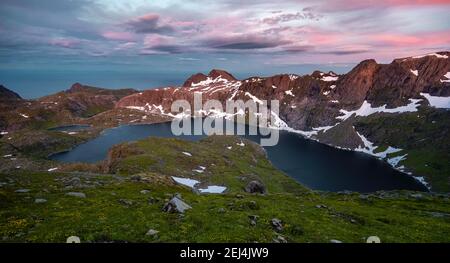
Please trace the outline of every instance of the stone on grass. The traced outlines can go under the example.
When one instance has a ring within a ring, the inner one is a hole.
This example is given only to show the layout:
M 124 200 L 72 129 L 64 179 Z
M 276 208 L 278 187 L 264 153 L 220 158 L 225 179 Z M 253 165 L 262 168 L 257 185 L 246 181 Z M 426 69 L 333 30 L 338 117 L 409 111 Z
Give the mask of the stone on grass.
M 47 200 L 42 198 L 39 198 L 35 199 L 35 201 L 36 204 L 46 203 L 47 201 Z
M 65 194 L 68 196 L 69 196 L 81 198 L 86 198 L 86 195 L 84 193 L 78 192 L 69 192 Z
M 174 197 L 164 205 L 163 210 L 163 211 L 167 212 L 171 212 L 184 213 L 186 209 L 187 210 L 193 208 L 176 196 Z
M 14 192 L 18 193 L 27 193 L 31 190 L 29 189 L 19 189 Z
M 160 232 L 158 231 L 153 229 L 149 229 L 147 233 L 145 234 L 148 236 L 155 236 Z
M 264 194 L 266 193 L 266 189 L 264 185 L 261 182 L 257 181 L 251 181 L 246 185 L 245 190 L 246 192 L 251 193 L 257 193 Z
M 131 206 L 133 205 L 133 201 L 125 199 L 119 199 L 118 202 L 126 206 Z
M 287 241 L 283 236 L 279 235 L 277 235 L 274 239 L 273 237 L 273 241 L 276 243 L 287 243 Z
M 275 231 L 279 232 L 283 230 L 283 228 L 282 221 L 280 219 L 274 218 L 272 219 L 271 220 L 271 224 Z

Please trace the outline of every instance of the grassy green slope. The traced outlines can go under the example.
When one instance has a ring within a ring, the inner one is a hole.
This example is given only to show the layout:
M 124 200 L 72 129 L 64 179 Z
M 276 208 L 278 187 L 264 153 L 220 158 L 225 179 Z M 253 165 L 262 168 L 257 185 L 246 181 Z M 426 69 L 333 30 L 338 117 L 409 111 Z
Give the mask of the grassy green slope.
M 450 204 L 448 196 L 402 192 L 376 193 L 370 195 L 326 193 L 310 191 L 277 170 L 268 162 L 260 148 L 246 141 L 244 147 L 236 145 L 241 140 L 234 137 L 212 137 L 198 143 L 169 139 L 148 139 L 115 147 L 106 166 L 111 174 L 29 172 L 23 171 L 0 175 L 0 237 L 3 242 L 64 242 L 68 236 L 75 235 L 80 237 L 82 241 L 175 242 L 272 242 L 279 234 L 289 242 L 328 242 L 333 239 L 349 242 L 363 242 L 366 237 L 377 234 L 384 242 L 450 242 Z M 188 188 L 176 184 L 170 179 L 172 175 L 194 178 L 205 184 L 222 184 L 229 188 L 225 194 L 198 195 Z M 181 193 L 182 197 L 192 208 L 183 215 L 162 212 L 162 206 L 176 193 Z M 243 187 L 248 180 L 261 180 L 268 187 L 268 195 L 245 194 Z M 282 219 L 284 228 L 280 233 L 275 232 L 270 224 L 272 218 Z M 86 198 L 66 196 L 65 192 L 85 192 Z M 80 184 L 67 186 L 69 181 L 76 176 L 82 180 Z M 250 224 L 249 215 L 260 216 L 255 227 Z M 191 171 L 199 165 L 207 166 L 203 174 Z M 144 235 L 151 228 L 159 231 L 157 236 Z M 45 198 L 47 203 L 35 203 L 35 198 Z M 16 189 L 30 189 L 28 193 L 16 193 Z M 193 156 L 186 156 L 181 152 L 190 152 Z M 134 174 L 140 174 L 140 180 L 136 180 Z M 150 190 L 143 194 L 141 190 Z
M 376 114 L 366 117 L 358 119 L 355 124 L 356 129 L 361 132 L 377 145 L 384 148 L 390 145 L 399 148 L 404 149 L 401 154 L 408 154 L 405 161 L 399 163 L 413 171 L 415 175 L 424 176 L 431 185 L 433 191 L 442 192 L 450 192 L 450 182 L 449 178 L 450 172 L 450 111 L 444 110 L 438 110 L 431 108 L 421 108 L 419 112 L 396 114 Z

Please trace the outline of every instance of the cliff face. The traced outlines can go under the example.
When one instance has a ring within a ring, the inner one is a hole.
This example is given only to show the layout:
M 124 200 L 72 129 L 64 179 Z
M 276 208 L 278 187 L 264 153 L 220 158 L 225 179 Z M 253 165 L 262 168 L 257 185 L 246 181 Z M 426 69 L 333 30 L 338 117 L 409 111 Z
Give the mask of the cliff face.
M 423 56 L 398 59 L 389 64 L 379 64 L 374 60 L 364 60 L 348 73 L 343 75 L 338 75 L 332 72 L 327 73 L 316 71 L 312 74 L 303 76 L 283 74 L 270 77 L 252 77 L 241 81 L 237 80 L 230 74 L 222 70 L 213 70 L 207 75 L 200 73 L 191 76 L 182 86 L 177 88 L 173 87 L 148 91 L 122 98 L 115 107 L 132 107 L 144 109 L 150 111 L 169 113 L 171 104 L 174 100 L 183 99 L 192 102 L 193 92 L 201 92 L 203 100 L 217 99 L 224 103 L 229 99 L 241 99 L 245 101 L 254 98 L 265 100 L 271 100 L 275 99 L 280 101 L 280 117 L 292 128 L 304 130 L 310 130 L 315 127 L 334 125 L 340 121 L 335 118 L 342 114 L 341 110 L 351 111 L 360 108 L 365 100 L 373 107 L 379 107 L 385 105 L 387 109 L 404 106 L 410 103 L 410 99 L 423 99 L 420 93 L 428 93 L 434 96 L 450 96 L 450 85 L 445 75 L 450 71 L 450 52 L 442 52 Z

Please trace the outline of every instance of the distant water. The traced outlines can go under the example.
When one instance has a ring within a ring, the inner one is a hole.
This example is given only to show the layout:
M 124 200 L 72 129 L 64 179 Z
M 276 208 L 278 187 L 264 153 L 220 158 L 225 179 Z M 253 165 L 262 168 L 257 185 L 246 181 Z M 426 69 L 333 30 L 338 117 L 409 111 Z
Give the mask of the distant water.
M 200 72 L 207 74 L 211 68 L 198 69 L 189 67 L 185 70 L 157 69 L 144 67 L 142 70 L 132 70 L 125 68 L 118 70 L 66 70 L 52 70 L 38 69 L 34 70 L 26 69 L 0 69 L 0 84 L 1 84 L 14 91 L 24 98 L 31 99 L 44 96 L 68 89 L 73 84 L 77 82 L 87 85 L 113 89 L 128 88 L 133 88 L 139 90 L 170 86 L 179 86 L 183 84 L 185 80 L 193 74 Z M 266 67 L 253 72 L 248 70 L 242 71 L 229 70 L 237 79 L 244 79 L 253 76 L 269 76 L 282 73 L 309 74 L 316 70 L 328 71 L 332 70 L 338 73 L 344 73 L 348 71 L 352 65 L 347 65 L 338 67 L 334 67 L 329 65 L 311 65 L 308 64 L 289 67 Z
M 77 82 L 87 85 L 113 89 L 130 88 L 141 90 L 158 87 L 174 85 L 181 85 L 187 77 L 184 73 L 175 74 L 163 73 L 157 73 L 121 71 L 50 71 L 12 70 L 0 70 L 0 84 L 16 92 L 24 98 L 31 99 L 40 97 L 55 93 L 64 90 L 69 89 L 71 85 Z
M 409 176 L 397 171 L 387 164 L 375 158 L 362 153 L 339 150 L 302 137 L 296 134 L 281 131 L 279 143 L 275 146 L 265 148 L 272 163 L 278 168 L 299 182 L 313 189 L 333 191 L 349 190 L 363 192 L 370 192 L 381 190 L 408 189 L 412 190 L 427 191 L 425 187 Z M 142 139 L 149 136 L 164 137 L 175 137 L 171 131 L 171 123 L 162 123 L 149 125 L 129 125 L 105 130 L 100 136 L 77 147 L 70 151 L 53 155 L 51 159 L 67 162 L 95 162 L 105 159 L 109 148 L 116 144 Z M 196 141 L 206 136 L 179 136 L 180 139 Z M 259 143 L 260 136 L 246 136 L 244 137 Z M 235 145 L 232 147 L 241 147 Z

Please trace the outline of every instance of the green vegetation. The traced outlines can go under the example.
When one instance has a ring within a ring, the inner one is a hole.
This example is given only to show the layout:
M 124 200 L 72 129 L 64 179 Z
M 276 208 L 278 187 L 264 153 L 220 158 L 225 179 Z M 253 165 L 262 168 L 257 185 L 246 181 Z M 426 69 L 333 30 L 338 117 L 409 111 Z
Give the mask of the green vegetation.
M 381 192 L 365 195 L 354 193 L 327 193 L 310 191 L 277 170 L 268 162 L 262 149 L 249 141 L 242 141 L 246 146 L 239 146 L 241 140 L 235 137 L 220 137 L 214 136 L 196 143 L 173 139 L 151 138 L 114 147 L 104 165 L 109 170 L 107 174 L 96 174 L 84 172 L 70 171 L 62 173 L 19 171 L 0 175 L 0 237 L 3 242 L 63 242 L 71 235 L 79 236 L 83 242 L 255 242 L 268 242 L 281 241 L 280 236 L 289 242 L 329 242 L 334 239 L 346 242 L 364 242 L 368 236 L 377 235 L 384 242 L 450 242 L 450 204 L 448 196 L 432 194 L 407 192 Z M 199 194 L 186 187 L 177 184 L 171 179 L 173 175 L 196 179 L 207 185 L 222 184 L 229 187 L 224 194 Z M 176 193 L 180 193 L 183 200 L 192 207 L 183 214 L 162 212 L 163 205 Z M 246 193 L 243 188 L 249 180 L 259 180 L 269 189 L 266 195 Z M 272 218 L 281 219 L 284 229 L 277 233 L 270 224 Z M 86 198 L 67 196 L 66 192 L 83 192 Z M 192 172 L 199 164 L 206 167 L 204 173 Z M 150 228 L 159 231 L 156 236 L 145 235 Z M 257 216 L 256 225 L 251 225 L 249 216 Z M 36 203 L 35 199 L 46 199 L 44 203 Z M 15 191 L 19 189 L 30 189 L 22 193 Z M 182 152 L 193 154 L 188 156 Z
M 402 154 L 408 153 L 405 161 L 401 162 L 400 165 L 404 165 L 416 175 L 425 177 L 432 187 L 432 191 L 443 192 L 450 192 L 450 183 L 449 179 L 450 171 L 450 112 L 446 110 L 441 110 L 423 107 L 418 112 L 398 114 L 374 114 L 363 118 L 359 118 L 354 124 L 357 130 L 369 136 L 369 139 L 381 148 L 385 148 L 390 145 L 404 150 Z
M 195 179 L 207 184 L 226 185 L 231 191 L 241 191 L 248 181 L 257 180 L 266 182 L 269 192 L 280 192 L 293 191 L 292 179 L 273 167 L 268 160 L 263 149 L 259 146 L 249 141 L 244 141 L 237 137 L 211 136 L 199 142 L 192 142 L 171 138 L 167 139 L 155 138 L 150 138 L 136 142 L 122 144 L 112 148 L 108 162 L 109 171 L 124 175 L 128 175 L 151 172 L 173 176 L 182 176 Z M 201 173 L 192 170 L 198 170 L 200 166 L 207 168 Z M 191 157 L 182 152 L 191 153 Z M 237 145 L 242 143 L 243 146 Z
M 329 242 L 331 238 L 347 242 L 363 242 L 368 236 L 377 235 L 385 242 L 449 242 L 450 221 L 450 204 L 447 199 L 427 196 L 420 200 L 407 196 L 381 199 L 375 195 L 363 200 L 356 194 L 349 195 L 327 194 L 308 192 L 301 194 L 280 193 L 261 196 L 242 194 L 243 198 L 239 198 L 234 194 L 230 193 L 222 195 L 198 195 L 183 187 L 149 183 L 121 181 L 111 176 L 96 176 L 83 179 L 101 185 L 81 190 L 87 198 L 79 198 L 64 195 L 63 185 L 54 179 L 61 179 L 69 175 L 42 173 L 31 173 L 0 177 L 2 181 L 7 178 L 16 181 L 16 187 L 6 187 L 0 191 L 0 235 L 4 241 L 35 242 L 64 242 L 67 237 L 73 235 L 79 236 L 83 241 L 174 242 L 270 242 L 279 235 L 271 227 L 270 220 L 276 217 L 283 221 L 284 229 L 279 233 L 289 242 Z M 184 200 L 193 207 L 182 215 L 166 213 L 161 210 L 165 201 L 176 192 L 181 193 Z M 30 193 L 16 193 L 12 191 L 19 186 L 31 189 Z M 158 238 L 144 235 L 150 229 L 159 230 Z M 249 215 L 259 216 L 256 226 L 250 226 Z M 34 203 L 35 198 L 45 198 L 48 203 L 38 204 Z M 128 206 L 121 203 L 121 199 L 131 200 L 132 204 Z M 150 190 L 148 195 L 139 192 L 145 189 Z M 326 208 L 316 208 L 324 204 Z

